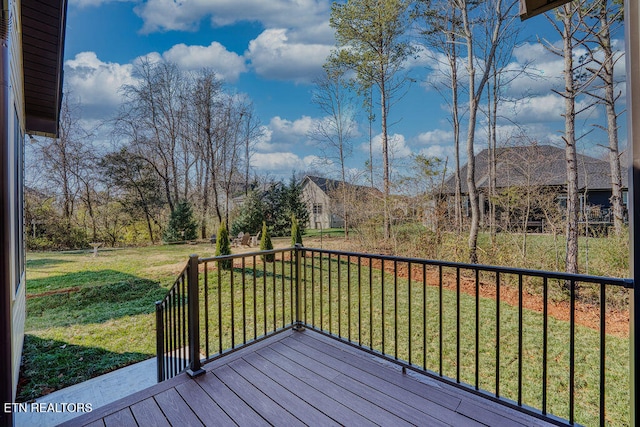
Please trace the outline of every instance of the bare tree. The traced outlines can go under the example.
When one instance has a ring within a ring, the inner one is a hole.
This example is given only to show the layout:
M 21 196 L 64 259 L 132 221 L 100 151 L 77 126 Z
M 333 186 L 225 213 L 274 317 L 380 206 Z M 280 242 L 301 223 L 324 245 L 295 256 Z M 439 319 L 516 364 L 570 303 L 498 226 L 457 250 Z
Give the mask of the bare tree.
M 330 58 L 330 62 L 339 67 L 344 67 L 356 73 L 356 81 L 364 94 L 373 87 L 377 88 L 380 98 L 379 103 L 381 115 L 381 120 L 384 202 L 384 217 L 383 226 L 385 238 L 391 238 L 391 228 L 389 198 L 391 185 L 390 180 L 390 159 L 388 135 L 388 117 L 393 98 L 409 81 L 406 75 L 402 73 L 407 58 L 413 54 L 414 48 L 405 38 L 409 28 L 408 9 L 411 2 L 403 0 L 353 0 L 343 4 L 333 2 L 330 20 L 330 26 L 336 30 L 337 49 Z
M 184 77 L 175 64 L 164 62 L 153 63 L 145 59 L 135 68 L 136 83 L 122 88 L 125 99 L 116 122 L 117 133 L 130 141 L 132 151 L 148 162 L 154 169 L 163 182 L 166 200 L 172 212 L 178 200 L 187 198 L 188 185 L 185 181 L 189 178 L 188 171 L 190 164 L 185 151 L 184 126 L 187 113 L 184 94 L 188 92 Z M 183 189 L 179 190 L 182 183 Z
M 580 75 L 579 67 L 575 67 L 573 57 L 576 47 L 583 44 L 585 38 L 580 36 L 578 23 L 579 17 L 579 10 L 584 6 L 584 0 L 566 4 L 556 10 L 556 15 L 559 23 L 552 19 L 548 18 L 556 30 L 562 37 L 563 45 L 561 49 L 553 47 L 550 43 L 546 44 L 547 49 L 564 59 L 564 80 L 565 86 L 564 91 L 553 91 L 564 98 L 565 104 L 565 128 L 563 138 L 565 146 L 565 157 L 566 163 L 567 185 L 566 228 L 566 249 L 565 268 L 567 272 L 578 273 L 578 238 L 579 202 L 578 187 L 577 142 L 575 126 L 576 117 L 581 111 L 576 110 L 576 100 L 591 81 L 584 81 Z
M 324 163 L 329 165 L 335 162 L 338 166 L 341 179 L 341 188 L 337 189 L 342 195 L 342 212 L 344 223 L 345 238 L 348 238 L 349 223 L 347 203 L 348 193 L 344 188 L 347 181 L 346 161 L 352 153 L 352 141 L 355 130 L 355 118 L 354 99 L 342 70 L 325 66 L 323 75 L 314 81 L 316 89 L 313 94 L 312 101 L 324 115 L 315 125 L 308 136 L 316 142 L 322 153 Z
M 460 29 L 461 22 L 459 9 L 454 7 L 454 0 L 444 0 L 438 6 L 434 0 L 419 0 L 414 13 L 419 22 L 419 32 L 425 40 L 428 46 L 443 54 L 445 60 L 441 61 L 439 55 L 431 55 L 431 60 L 443 68 L 439 71 L 446 73 L 446 81 L 433 81 L 432 86 L 437 90 L 448 105 L 451 112 L 450 119 L 453 131 L 454 153 L 455 164 L 454 173 L 455 190 L 454 195 L 454 213 L 457 229 L 460 234 L 463 226 L 462 213 L 462 208 L 460 164 L 460 133 L 461 127 L 459 93 L 460 83 L 458 74 L 459 60 L 459 43 L 457 39 Z
M 584 45 L 587 50 L 591 66 L 585 67 L 588 72 L 598 77 L 603 82 L 587 92 L 600 104 L 604 106 L 607 120 L 606 126 L 598 126 L 607 132 L 608 140 L 608 153 L 611 175 L 612 192 L 611 201 L 615 232 L 618 236 L 622 232 L 624 221 L 624 206 L 622 196 L 622 183 L 620 153 L 618 139 L 618 120 L 619 114 L 616 110 L 616 103 L 621 94 L 621 90 L 616 91 L 616 82 L 614 76 L 614 66 L 622 56 L 622 52 L 614 51 L 611 41 L 611 34 L 621 24 L 623 8 L 621 2 L 605 0 L 594 0 L 589 6 L 581 9 L 581 26 L 592 36 L 596 48 L 592 48 L 589 43 Z M 588 23 L 593 20 L 593 24 Z
M 44 176 L 46 181 L 44 185 L 51 192 L 58 195 L 61 204 L 63 220 L 66 228 L 70 230 L 77 202 L 81 192 L 91 192 L 83 187 L 83 180 L 88 185 L 90 179 L 87 175 L 90 171 L 90 164 L 92 160 L 90 134 L 80 125 L 80 108 L 78 104 L 70 99 L 70 94 L 66 93 L 63 98 L 60 119 L 60 133 L 58 138 L 33 139 L 38 159 L 38 169 L 36 173 Z
M 474 47 L 475 35 L 473 31 L 470 13 L 471 2 L 467 0 L 455 0 L 456 7 L 460 10 L 462 21 L 462 39 L 466 43 L 467 61 L 466 69 L 468 76 L 469 104 L 468 108 L 469 112 L 467 134 L 467 147 L 466 152 L 468 159 L 466 180 L 471 208 L 471 219 L 468 242 L 470 263 L 477 263 L 477 241 L 479 229 L 480 213 L 478 194 L 475 179 L 475 162 L 474 149 L 477 114 L 479 109 L 480 99 L 492 71 L 498 46 L 502 39 L 505 29 L 514 18 L 512 12 L 518 2 L 510 0 L 494 0 L 485 2 L 486 10 L 482 22 L 487 30 L 483 33 L 487 35 L 483 58 L 484 66 L 478 79 L 476 80 L 477 65 L 476 60 L 477 53 Z

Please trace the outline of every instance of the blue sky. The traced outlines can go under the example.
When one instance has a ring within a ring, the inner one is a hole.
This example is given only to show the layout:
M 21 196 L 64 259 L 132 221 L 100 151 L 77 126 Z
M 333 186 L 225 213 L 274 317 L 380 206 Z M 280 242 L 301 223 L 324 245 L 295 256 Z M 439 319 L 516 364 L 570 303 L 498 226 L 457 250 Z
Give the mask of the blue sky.
M 331 175 L 331 168 L 317 166 L 318 149 L 306 135 L 316 121 L 322 119 L 320 111 L 311 103 L 312 81 L 334 44 L 333 33 L 329 26 L 330 2 L 319 0 L 149 0 L 140 1 L 91 0 L 69 0 L 65 54 L 65 86 L 81 104 L 83 121 L 91 127 L 112 116 L 120 101 L 119 86 L 133 82 L 132 71 L 134 62 L 144 56 L 161 57 L 175 62 L 183 69 L 213 68 L 232 89 L 250 98 L 264 128 L 263 136 L 252 159 L 255 173 L 287 178 L 294 171 L 316 170 Z M 561 144 L 563 100 L 550 89 L 562 87 L 562 59 L 548 52 L 535 40 L 543 36 L 554 42 L 559 42 L 546 18 L 539 16 L 522 23 L 523 40 L 511 59 L 514 67 L 530 60 L 539 78 L 520 77 L 509 86 L 507 92 L 515 97 L 527 93 L 526 99 L 503 106 L 500 130 L 503 140 L 514 132 L 514 123 L 525 127 L 528 138 L 543 143 Z M 447 157 L 453 163 L 453 149 L 447 109 L 438 93 L 425 82 L 438 77 L 429 66 L 428 55 L 423 55 L 409 64 L 409 70 L 416 81 L 392 109 L 391 116 L 396 162 L 417 153 Z M 363 113 L 349 164 L 354 174 L 363 169 L 368 153 L 368 124 Z M 593 131 L 581 140 L 579 149 L 585 154 L 600 156 L 605 152 L 597 144 L 606 144 L 606 135 L 601 131 Z M 604 114 L 600 109 L 590 109 L 580 117 L 577 128 L 579 133 L 587 133 Z M 483 132 L 479 130 L 476 142 L 477 152 L 486 145 Z M 614 46 L 623 51 L 622 31 L 618 31 Z M 624 80 L 624 58 L 618 64 L 619 80 Z M 107 139 L 108 127 L 103 126 L 97 137 Z M 374 141 L 379 140 L 379 122 L 374 124 Z M 621 144 L 626 141 L 626 132 L 623 127 L 620 132 Z M 619 107 L 624 106 L 624 83 Z

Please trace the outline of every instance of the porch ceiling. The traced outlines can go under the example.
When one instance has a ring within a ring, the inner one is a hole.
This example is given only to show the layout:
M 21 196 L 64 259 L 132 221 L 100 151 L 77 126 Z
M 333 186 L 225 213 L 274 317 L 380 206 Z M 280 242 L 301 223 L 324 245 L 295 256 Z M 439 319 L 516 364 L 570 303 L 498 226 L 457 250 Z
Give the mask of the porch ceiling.
M 67 0 L 22 0 L 21 5 L 24 83 L 24 92 L 27 133 L 39 134 L 49 136 L 57 136 L 59 115 L 62 96 L 62 77 L 65 31 L 65 23 Z

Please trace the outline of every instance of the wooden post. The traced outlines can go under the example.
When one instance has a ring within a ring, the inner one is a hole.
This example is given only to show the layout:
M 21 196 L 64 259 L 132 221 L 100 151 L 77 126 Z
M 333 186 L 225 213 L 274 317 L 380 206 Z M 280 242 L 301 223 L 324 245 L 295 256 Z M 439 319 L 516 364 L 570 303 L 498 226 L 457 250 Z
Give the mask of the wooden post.
M 200 358 L 199 303 L 199 269 L 198 255 L 190 255 L 188 267 L 187 283 L 188 289 L 188 329 L 189 351 L 189 367 L 187 370 L 188 376 L 195 377 L 205 373 L 201 366 Z

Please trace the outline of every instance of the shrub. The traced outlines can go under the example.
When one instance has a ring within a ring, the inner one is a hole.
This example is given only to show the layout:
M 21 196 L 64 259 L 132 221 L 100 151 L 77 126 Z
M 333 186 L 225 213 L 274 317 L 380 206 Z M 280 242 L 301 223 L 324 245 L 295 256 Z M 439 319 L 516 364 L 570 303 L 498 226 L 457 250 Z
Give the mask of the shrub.
M 297 219 L 294 214 L 293 216 L 292 214 L 291 223 L 292 223 L 291 230 L 292 246 L 294 246 L 298 244 L 302 246 L 303 242 L 302 241 L 302 232 L 299 226 L 299 224 Z
M 217 235 L 215 256 L 222 256 L 231 254 L 231 248 L 229 236 L 226 224 L 223 220 L 218 229 Z M 219 261 L 219 267 L 223 269 L 231 269 L 233 260 L 229 260 Z
M 260 250 L 264 251 L 273 249 L 273 245 L 271 239 L 268 228 L 267 227 L 266 222 L 263 222 L 262 232 L 261 233 Z M 275 254 L 267 254 L 262 256 L 263 262 L 273 262 L 275 259 Z

